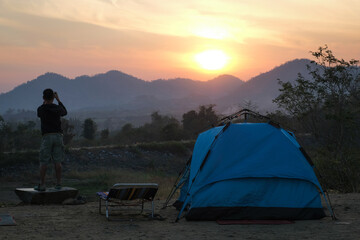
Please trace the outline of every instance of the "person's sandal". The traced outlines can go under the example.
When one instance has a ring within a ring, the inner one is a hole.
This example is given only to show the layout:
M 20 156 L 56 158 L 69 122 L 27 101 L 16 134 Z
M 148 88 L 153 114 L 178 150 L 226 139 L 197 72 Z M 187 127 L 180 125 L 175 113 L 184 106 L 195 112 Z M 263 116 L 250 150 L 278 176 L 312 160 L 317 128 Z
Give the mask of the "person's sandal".
M 55 187 L 56 190 L 61 190 L 62 186 L 59 184 L 58 183 Z
M 40 185 L 35 186 L 34 189 L 34 190 L 44 192 L 42 191 L 46 191 L 46 187 L 42 185 L 38 184 Z

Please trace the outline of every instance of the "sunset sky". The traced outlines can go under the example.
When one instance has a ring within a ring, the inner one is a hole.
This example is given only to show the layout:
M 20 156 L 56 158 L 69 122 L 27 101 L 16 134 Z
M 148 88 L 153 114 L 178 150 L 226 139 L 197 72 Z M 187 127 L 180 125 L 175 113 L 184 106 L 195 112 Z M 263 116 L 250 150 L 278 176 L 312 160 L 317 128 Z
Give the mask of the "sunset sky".
M 182 77 L 197 80 L 209 80 L 221 74 L 231 74 L 241 79 L 246 80 L 295 58 L 311 58 L 309 52 L 327 44 L 337 57 L 347 60 L 360 58 L 360 1 L 356 0 L 223 0 L 61 0 L 0 0 L 0 93 L 9 91 L 19 84 L 29 81 L 46 72 L 54 72 L 72 78 L 82 75 L 92 75 L 112 70 L 118 70 L 145 80 L 164 79 Z

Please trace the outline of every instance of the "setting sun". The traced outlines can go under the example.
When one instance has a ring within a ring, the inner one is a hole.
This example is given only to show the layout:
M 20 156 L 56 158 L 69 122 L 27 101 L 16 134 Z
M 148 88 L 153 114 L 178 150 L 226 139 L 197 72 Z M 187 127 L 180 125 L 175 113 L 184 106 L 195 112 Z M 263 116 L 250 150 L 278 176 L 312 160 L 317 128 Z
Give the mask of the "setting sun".
M 228 57 L 223 51 L 219 50 L 207 50 L 202 52 L 195 55 L 195 59 L 203 69 L 210 70 L 218 70 L 222 69 L 226 65 L 228 61 Z

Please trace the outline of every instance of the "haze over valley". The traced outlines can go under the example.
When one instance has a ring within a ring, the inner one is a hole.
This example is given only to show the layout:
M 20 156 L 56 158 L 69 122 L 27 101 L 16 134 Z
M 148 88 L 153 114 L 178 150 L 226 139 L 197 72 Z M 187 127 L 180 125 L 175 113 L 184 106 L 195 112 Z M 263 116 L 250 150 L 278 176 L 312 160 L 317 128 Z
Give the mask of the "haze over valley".
M 133 122 L 141 124 L 149 120 L 150 114 L 155 111 L 180 118 L 184 112 L 195 109 L 202 105 L 214 104 L 217 112 L 225 114 L 234 112 L 249 103 L 258 110 L 262 112 L 275 110 L 276 106 L 272 101 L 279 93 L 278 79 L 293 82 L 300 73 L 306 76 L 306 65 L 311 63 L 308 59 L 296 59 L 252 78 L 247 83 L 232 75 L 221 75 L 208 81 L 199 81 L 183 78 L 170 79 L 166 80 L 160 79 L 152 81 L 146 81 L 116 70 L 91 76 L 81 76 L 74 79 L 70 79 L 55 73 L 47 73 L 16 87 L 11 91 L 0 95 L 0 114 L 19 111 L 35 111 L 38 106 L 42 104 L 42 91 L 46 88 L 51 88 L 57 91 L 62 101 L 69 111 L 69 117 L 82 119 L 91 117 L 98 121 L 110 120 L 121 125 L 127 122 Z

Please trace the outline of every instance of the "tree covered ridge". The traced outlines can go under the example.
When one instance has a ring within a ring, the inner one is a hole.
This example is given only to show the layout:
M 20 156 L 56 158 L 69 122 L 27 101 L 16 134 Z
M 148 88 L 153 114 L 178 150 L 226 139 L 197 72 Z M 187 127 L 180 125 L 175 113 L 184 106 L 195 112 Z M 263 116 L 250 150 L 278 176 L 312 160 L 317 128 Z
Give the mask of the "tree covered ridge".
M 111 144 L 116 145 L 121 145 L 151 142 L 187 140 L 191 140 L 195 139 L 199 133 L 215 125 L 219 117 L 214 110 L 214 105 L 200 106 L 198 110 L 192 110 L 183 114 L 181 122 L 173 116 L 162 115 L 158 112 L 151 113 L 151 121 L 141 126 L 137 127 L 130 123 L 125 124 L 120 130 L 110 132 L 109 129 L 98 129 L 96 122 L 90 118 L 85 119 L 82 123 L 75 119 L 68 119 L 62 118 L 62 127 L 64 138 L 64 144 L 70 147 L 94 146 Z M 9 152 L 27 150 L 38 149 L 40 145 L 41 134 L 39 124 L 33 121 L 21 122 L 16 123 L 12 122 L 6 122 L 0 115 L 0 152 Z M 82 130 L 75 130 L 75 125 Z

